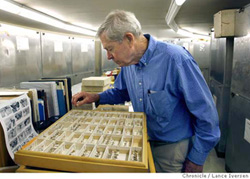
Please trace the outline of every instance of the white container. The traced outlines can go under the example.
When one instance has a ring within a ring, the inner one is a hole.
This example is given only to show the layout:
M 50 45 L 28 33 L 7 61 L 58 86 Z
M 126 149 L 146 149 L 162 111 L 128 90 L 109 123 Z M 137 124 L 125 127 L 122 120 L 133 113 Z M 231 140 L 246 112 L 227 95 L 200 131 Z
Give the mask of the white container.
M 238 9 L 231 9 L 229 10 L 224 10 L 220 11 L 214 15 L 214 33 L 216 38 L 223 37 L 238 37 L 247 35 L 247 13 L 243 11 L 242 12 Z

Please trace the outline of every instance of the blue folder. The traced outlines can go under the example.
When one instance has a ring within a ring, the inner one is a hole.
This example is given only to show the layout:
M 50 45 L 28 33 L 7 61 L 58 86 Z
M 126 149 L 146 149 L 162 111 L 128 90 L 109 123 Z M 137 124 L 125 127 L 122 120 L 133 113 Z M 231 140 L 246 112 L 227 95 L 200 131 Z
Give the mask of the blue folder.
M 57 89 L 57 95 L 58 101 L 59 111 L 59 115 L 60 117 L 64 115 L 64 113 L 65 115 L 67 111 L 66 110 L 66 104 L 64 94 L 62 89 Z
M 38 106 L 39 114 L 40 122 L 46 121 L 45 120 L 45 114 L 44 105 L 44 101 L 42 99 L 38 99 Z

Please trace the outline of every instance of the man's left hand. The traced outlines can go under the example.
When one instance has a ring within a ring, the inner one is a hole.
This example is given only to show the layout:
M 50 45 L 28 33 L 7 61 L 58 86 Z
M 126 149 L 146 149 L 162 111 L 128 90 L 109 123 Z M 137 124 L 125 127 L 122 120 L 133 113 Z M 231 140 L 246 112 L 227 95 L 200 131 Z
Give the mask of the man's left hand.
M 203 165 L 198 165 L 194 163 L 187 159 L 186 160 L 184 164 L 184 171 L 182 172 L 187 173 L 202 173 L 203 169 Z

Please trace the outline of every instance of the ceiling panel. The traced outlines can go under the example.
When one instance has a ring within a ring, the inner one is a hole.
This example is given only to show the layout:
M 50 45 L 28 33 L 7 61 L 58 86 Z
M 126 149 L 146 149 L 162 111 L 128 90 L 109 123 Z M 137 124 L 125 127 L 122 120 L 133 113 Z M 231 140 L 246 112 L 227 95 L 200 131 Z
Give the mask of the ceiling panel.
M 88 28 L 97 29 L 108 13 L 112 10 L 117 9 L 121 9 L 133 12 L 141 23 L 143 31 L 151 34 L 159 38 L 181 37 L 172 31 L 166 24 L 165 19 L 171 0 L 98 0 L 15 0 L 15 2 L 19 3 L 42 12 L 55 17 L 69 23 L 76 24 L 89 24 Z M 199 32 L 204 34 L 208 34 L 213 26 L 213 15 L 219 11 L 224 9 L 239 8 L 247 5 L 250 1 L 248 0 L 186 0 L 177 15 L 175 20 L 179 27 L 196 32 Z M 21 24 L 48 30 L 59 30 L 47 25 L 45 25 L 19 17 L 0 11 L 0 21 L 12 22 L 17 24 Z M 64 32 L 64 29 L 59 31 Z
M 236 9 L 241 8 L 250 3 L 250 0 L 187 0 L 182 6 L 177 15 L 175 19 L 176 23 L 178 24 L 180 28 L 189 29 L 194 29 L 198 32 L 205 33 L 203 34 L 208 34 L 211 30 L 213 27 L 213 15 L 219 11 L 225 9 Z

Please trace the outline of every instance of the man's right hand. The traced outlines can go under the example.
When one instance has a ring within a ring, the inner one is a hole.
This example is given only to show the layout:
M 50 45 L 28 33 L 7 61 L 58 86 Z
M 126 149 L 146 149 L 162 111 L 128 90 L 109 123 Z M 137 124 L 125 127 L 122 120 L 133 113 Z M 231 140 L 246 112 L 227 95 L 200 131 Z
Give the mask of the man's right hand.
M 77 107 L 82 105 L 85 104 L 89 104 L 93 102 L 97 102 L 100 98 L 99 94 L 93 94 L 82 91 L 83 92 L 80 92 L 76 94 L 72 97 L 72 104 Z

